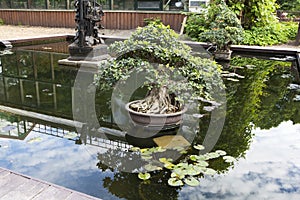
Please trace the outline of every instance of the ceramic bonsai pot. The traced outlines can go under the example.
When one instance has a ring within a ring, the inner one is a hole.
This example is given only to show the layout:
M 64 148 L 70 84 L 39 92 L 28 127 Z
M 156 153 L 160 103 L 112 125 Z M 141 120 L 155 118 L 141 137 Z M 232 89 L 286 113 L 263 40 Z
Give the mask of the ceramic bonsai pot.
M 163 114 L 153 114 L 143 113 L 135 111 L 130 108 L 130 104 L 138 102 L 136 101 L 132 101 L 134 102 L 130 102 L 125 105 L 125 108 L 128 112 L 133 122 L 139 125 L 140 125 L 148 127 L 171 127 L 178 126 L 180 125 L 182 121 L 183 115 L 187 110 L 186 106 L 181 110 L 175 113 Z

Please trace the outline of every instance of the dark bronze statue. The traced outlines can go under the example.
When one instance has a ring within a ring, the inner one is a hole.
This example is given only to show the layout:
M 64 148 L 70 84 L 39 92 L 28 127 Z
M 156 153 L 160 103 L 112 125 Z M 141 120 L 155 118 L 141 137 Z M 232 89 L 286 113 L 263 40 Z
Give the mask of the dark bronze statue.
M 76 11 L 75 17 L 76 27 L 76 35 L 73 43 L 69 46 L 69 50 L 71 57 L 68 59 L 73 60 L 81 60 L 85 59 L 94 60 L 94 57 L 102 56 L 98 54 L 106 54 L 106 48 L 100 45 L 103 44 L 104 46 L 104 42 L 99 35 L 99 30 L 104 28 L 101 23 L 104 14 L 102 10 L 102 6 L 95 0 L 76 0 L 74 4 Z
M 75 21 L 77 25 L 76 28 L 77 34 L 76 32 L 75 42 L 81 47 L 86 46 L 90 46 L 102 43 L 101 39 L 98 35 L 98 30 L 103 28 L 102 24 L 101 26 L 102 17 L 104 14 L 102 10 L 102 6 L 95 1 L 97 0 L 76 0 L 74 5 L 76 9 Z

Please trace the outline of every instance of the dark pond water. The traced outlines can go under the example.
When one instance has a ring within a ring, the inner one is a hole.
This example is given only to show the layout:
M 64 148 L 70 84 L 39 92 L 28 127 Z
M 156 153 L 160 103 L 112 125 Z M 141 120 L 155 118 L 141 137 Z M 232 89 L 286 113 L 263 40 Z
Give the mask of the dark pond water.
M 0 101 L 1 105 L 0 120 L 0 166 L 88 194 L 105 199 L 292 199 L 300 199 L 300 86 L 296 84 L 291 68 L 291 63 L 251 58 L 235 57 L 230 64 L 232 69 L 225 69 L 236 74 L 224 74 L 224 80 L 226 87 L 226 118 L 221 134 L 217 138 L 214 150 L 221 149 L 237 159 L 231 164 L 216 160 L 210 161 L 210 166 L 219 173 L 215 175 L 200 177 L 200 185 L 196 187 L 185 186 L 177 187 L 172 187 L 167 184 L 171 171 L 165 170 L 153 172 L 150 181 L 144 182 L 139 179 L 136 173 L 131 173 L 120 165 L 126 165 L 126 159 L 121 162 L 130 146 L 113 120 L 109 101 L 112 93 L 97 91 L 95 97 L 95 105 L 89 101 L 76 110 L 71 108 L 76 104 L 83 104 L 83 100 L 88 100 L 83 91 L 78 95 L 75 78 L 78 72 L 75 68 L 58 65 L 57 61 L 68 56 L 64 53 L 50 52 L 50 48 L 32 49 L 28 48 L 15 50 L 10 54 L 2 55 L 0 69 Z M 80 129 L 72 123 L 73 113 L 94 106 L 100 125 L 98 131 L 84 126 Z M 189 126 L 180 127 L 180 131 L 189 142 L 200 143 L 207 139 L 206 135 L 209 131 L 218 132 L 210 126 L 213 114 L 209 113 L 199 121 L 200 127 L 199 134 L 190 136 Z M 41 114 L 40 115 L 20 114 L 23 110 Z M 9 108 L 16 108 L 19 114 L 13 114 Z M 190 151 L 187 155 L 181 156 L 179 160 L 194 152 Z M 215 121 L 221 117 L 217 113 Z M 94 77 L 88 73 L 86 77 Z

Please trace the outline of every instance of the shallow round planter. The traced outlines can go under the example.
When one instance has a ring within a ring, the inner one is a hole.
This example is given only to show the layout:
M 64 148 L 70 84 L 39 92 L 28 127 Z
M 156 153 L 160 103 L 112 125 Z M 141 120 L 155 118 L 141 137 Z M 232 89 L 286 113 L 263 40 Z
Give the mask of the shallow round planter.
M 220 60 L 229 61 L 231 58 L 232 51 L 230 50 L 225 50 L 221 51 L 217 51 L 214 53 L 214 57 L 216 60 Z
M 138 101 L 134 101 L 126 104 L 125 108 L 128 112 L 133 122 L 137 123 L 135 124 L 151 127 L 156 127 L 167 126 L 172 127 L 178 125 L 180 125 L 182 121 L 183 115 L 187 110 L 187 108 L 185 107 L 180 111 L 175 113 L 165 114 L 152 114 L 137 112 L 131 109 L 129 106 L 133 103 L 137 102 Z

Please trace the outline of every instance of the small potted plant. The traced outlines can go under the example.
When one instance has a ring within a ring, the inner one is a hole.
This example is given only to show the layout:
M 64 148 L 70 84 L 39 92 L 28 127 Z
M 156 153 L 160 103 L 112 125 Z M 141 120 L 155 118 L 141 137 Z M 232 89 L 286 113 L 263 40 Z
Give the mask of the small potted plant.
M 211 1 L 206 11 L 199 15 L 191 16 L 191 18 L 188 22 L 187 29 L 187 33 L 193 37 L 196 37 L 198 41 L 206 42 L 210 43 L 215 46 L 215 52 L 213 52 L 216 59 L 226 60 L 230 58 L 231 53 L 230 49 L 230 45 L 235 44 L 239 44 L 243 39 L 243 29 L 241 25 L 240 21 L 235 14 L 226 4 L 223 0 L 215 0 Z M 202 19 L 196 19 L 200 17 Z M 194 27 L 197 26 L 197 28 Z
M 138 79 L 142 80 L 140 87 L 147 90 L 145 98 L 140 99 L 129 102 L 125 102 L 124 104 L 133 121 L 141 125 L 150 126 L 158 126 L 180 124 L 183 113 L 187 110 L 186 101 L 199 98 L 212 99 L 213 87 L 223 88 L 224 86 L 220 79 L 221 66 L 210 60 L 192 56 L 190 47 L 178 41 L 179 35 L 167 26 L 160 23 L 151 23 L 145 27 L 137 29 L 128 40 L 113 43 L 108 49 L 114 59 L 109 60 L 104 67 L 102 65 L 97 76 L 96 81 L 99 90 L 104 90 L 121 84 L 126 85 L 116 93 L 121 94 L 126 93 L 126 86 L 135 84 L 135 82 L 127 82 L 131 79 Z

